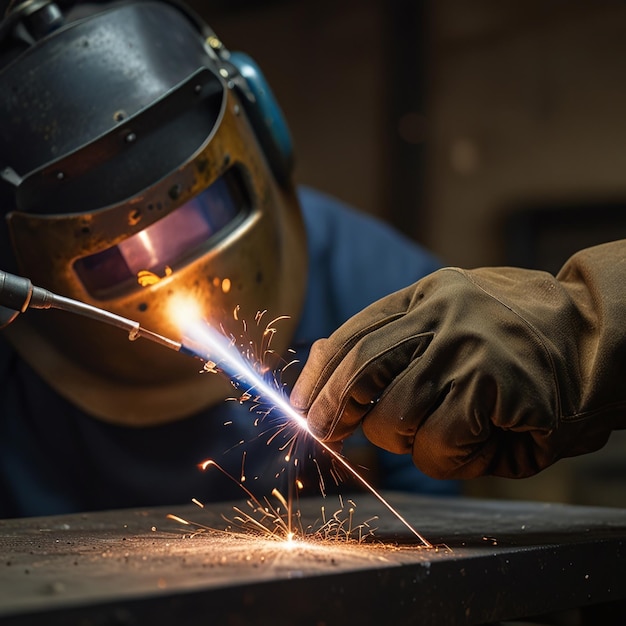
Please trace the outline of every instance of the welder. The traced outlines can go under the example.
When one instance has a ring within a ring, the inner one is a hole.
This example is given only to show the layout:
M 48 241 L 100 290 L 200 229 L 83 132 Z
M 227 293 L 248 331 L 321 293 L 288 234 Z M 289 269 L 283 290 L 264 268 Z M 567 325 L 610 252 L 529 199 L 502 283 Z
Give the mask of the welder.
M 412 456 L 416 465 L 432 477 L 464 479 L 487 475 L 517 478 L 532 476 L 563 458 L 596 451 L 606 444 L 613 430 L 626 428 L 626 297 L 626 239 L 583 249 L 571 257 L 556 276 L 542 271 L 510 267 L 473 269 L 445 268 L 373 304 L 347 322 L 329 338 L 317 341 L 292 393 L 292 404 L 307 412 L 311 430 L 331 443 L 344 440 L 359 423 L 366 437 L 386 450 Z
M 265 366 L 276 371 L 291 360 L 304 360 L 313 341 L 326 336 L 366 305 L 427 275 L 441 265 L 431 254 L 382 224 L 321 193 L 293 185 L 293 147 L 287 126 L 259 67 L 245 53 L 231 52 L 197 14 L 178 2 L 141 0 L 85 5 L 30 0 L 10 3 L 0 28 L 0 269 L 26 278 L 38 287 L 136 321 L 143 327 L 180 341 L 180 332 L 171 315 L 171 304 L 181 293 L 196 302 L 206 319 L 236 341 L 256 345 Z M 292 480 L 275 422 L 260 420 L 251 403 L 225 400 L 242 394 L 225 378 L 201 372 L 199 362 L 146 341 L 129 342 L 126 332 L 57 310 L 18 310 L 0 309 L 0 505 L 2 518 L 98 509 L 237 499 L 245 496 L 235 483 L 245 477 L 247 488 L 262 496 Z M 426 478 L 409 460 L 372 447 L 383 488 L 439 493 L 455 493 L 457 483 Z M 212 457 L 235 481 L 218 472 L 201 472 L 198 463 Z M 279 381 L 288 392 L 290 367 Z M 275 332 L 262 331 L 276 317 Z M 318 459 L 307 461 L 316 474 Z

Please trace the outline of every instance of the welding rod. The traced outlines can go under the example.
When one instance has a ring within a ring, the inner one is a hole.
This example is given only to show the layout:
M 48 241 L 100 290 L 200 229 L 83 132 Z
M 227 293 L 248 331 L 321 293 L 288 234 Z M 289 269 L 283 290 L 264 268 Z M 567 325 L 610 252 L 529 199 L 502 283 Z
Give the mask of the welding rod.
M 0 306 L 5 307 L 15 312 L 25 312 L 28 308 L 43 309 L 53 308 L 81 315 L 119 328 L 128 331 L 130 340 L 142 337 L 179 352 L 182 347 L 180 343 L 143 328 L 137 322 L 83 302 L 55 294 L 48 290 L 33 285 L 29 279 L 0 270 Z

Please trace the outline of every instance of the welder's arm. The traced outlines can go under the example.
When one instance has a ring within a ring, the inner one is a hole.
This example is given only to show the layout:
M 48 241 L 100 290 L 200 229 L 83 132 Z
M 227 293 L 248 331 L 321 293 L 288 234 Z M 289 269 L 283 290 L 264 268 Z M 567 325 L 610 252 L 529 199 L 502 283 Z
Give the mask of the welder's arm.
M 544 272 L 514 268 L 442 269 L 416 283 L 369 306 L 346 323 L 329 338 L 317 341 L 290 397 L 295 407 L 307 412 L 310 430 L 330 442 L 344 440 L 361 421 L 365 435 L 376 445 L 395 453 L 410 453 L 419 469 L 436 478 L 468 478 L 484 475 L 516 477 L 531 476 L 561 458 L 595 451 L 605 444 L 612 430 L 626 427 L 626 240 L 582 250 L 567 262 L 556 278 Z

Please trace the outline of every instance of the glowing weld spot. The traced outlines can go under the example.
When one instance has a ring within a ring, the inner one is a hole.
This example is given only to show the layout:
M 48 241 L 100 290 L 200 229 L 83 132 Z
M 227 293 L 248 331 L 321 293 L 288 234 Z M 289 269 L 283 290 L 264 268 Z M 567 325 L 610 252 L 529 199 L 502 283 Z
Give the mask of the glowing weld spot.
M 170 305 L 170 314 L 179 327 L 184 327 L 188 324 L 198 324 L 201 318 L 199 303 L 190 297 L 178 296 L 173 298 L 172 299 Z

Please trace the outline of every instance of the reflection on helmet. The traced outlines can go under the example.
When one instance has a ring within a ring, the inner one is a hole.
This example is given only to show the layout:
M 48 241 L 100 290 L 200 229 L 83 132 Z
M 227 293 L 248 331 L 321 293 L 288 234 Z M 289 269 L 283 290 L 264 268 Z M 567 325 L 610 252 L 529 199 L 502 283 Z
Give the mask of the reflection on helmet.
M 180 265 L 182 260 L 193 255 L 213 237 L 221 235 L 226 227 L 234 224 L 237 217 L 241 218 L 248 207 L 229 170 L 206 189 L 161 219 L 108 249 L 77 259 L 74 263 L 74 269 L 86 290 L 95 298 L 105 298 L 108 293 L 117 294 L 124 288 L 136 288 L 138 283 L 136 278 L 141 272 L 162 273 L 172 265 Z
M 208 27 L 184 7 L 164 2 L 140 0 L 99 6 L 97 12 L 74 19 L 56 12 L 52 32 L 42 32 L 32 15 L 13 15 L 0 28 L 0 128 L 0 199 L 6 219 L 0 230 L 10 237 L 12 253 L 0 252 L 2 266 L 17 262 L 18 270 L 40 286 L 138 320 L 142 326 L 179 340 L 179 331 L 167 313 L 170 301 L 181 294 L 193 297 L 212 322 L 237 335 L 241 327 L 231 313 L 237 308 L 250 322 L 258 310 L 267 310 L 266 319 L 281 315 L 292 317 L 276 335 L 274 349 L 287 348 L 302 305 L 306 264 L 303 227 L 290 175 L 291 153 L 279 112 L 259 71 L 244 77 L 226 49 Z M 53 387 L 94 416 L 118 423 L 144 425 L 183 417 L 223 398 L 221 383 L 198 375 L 198 363 L 143 342 L 131 344 L 120 331 L 53 311 L 28 312 L 5 331 L 10 341 Z M 50 9 L 52 2 L 40 2 L 37 6 Z M 273 125 L 259 127 L 268 118 Z M 156 280 L 140 280 L 147 274 Z

